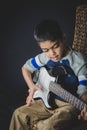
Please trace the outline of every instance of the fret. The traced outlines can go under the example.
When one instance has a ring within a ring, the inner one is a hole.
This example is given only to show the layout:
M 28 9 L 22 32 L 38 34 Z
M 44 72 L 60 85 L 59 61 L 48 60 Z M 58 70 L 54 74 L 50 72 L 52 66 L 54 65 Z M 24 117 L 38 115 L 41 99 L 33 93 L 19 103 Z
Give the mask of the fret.
M 78 100 L 75 96 L 73 104 L 75 104 L 73 105 L 77 107 L 75 108 L 80 108 L 80 100 Z
M 69 95 L 68 99 L 68 103 L 69 102 L 72 104 L 74 104 L 74 97 L 71 95 Z
M 49 90 L 62 98 L 68 102 L 72 105 L 79 109 L 80 110 L 81 110 L 85 107 L 87 107 L 87 104 L 86 104 L 78 98 L 73 95 L 69 92 L 61 87 L 61 85 L 56 83 L 52 81 L 51 81 L 49 86 Z

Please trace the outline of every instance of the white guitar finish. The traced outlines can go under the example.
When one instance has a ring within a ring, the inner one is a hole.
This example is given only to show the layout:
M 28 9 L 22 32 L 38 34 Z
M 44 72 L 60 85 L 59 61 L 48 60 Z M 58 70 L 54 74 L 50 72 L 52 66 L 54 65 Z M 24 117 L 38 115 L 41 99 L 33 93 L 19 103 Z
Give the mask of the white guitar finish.
M 35 84 L 42 88 L 42 91 L 36 91 L 34 95 L 34 98 L 42 98 L 42 99 L 44 102 L 47 108 L 51 108 L 51 107 L 48 103 L 49 87 L 51 81 L 55 82 L 53 81 L 55 81 L 55 77 L 50 76 L 47 71 L 46 68 L 42 67 L 40 70 L 40 71 L 37 83 Z

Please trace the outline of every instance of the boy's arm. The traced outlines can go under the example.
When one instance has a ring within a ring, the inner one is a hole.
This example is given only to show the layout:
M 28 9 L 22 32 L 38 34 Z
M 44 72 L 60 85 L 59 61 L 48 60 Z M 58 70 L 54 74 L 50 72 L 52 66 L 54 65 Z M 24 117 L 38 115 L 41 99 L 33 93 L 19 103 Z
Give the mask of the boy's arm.
M 25 81 L 29 89 L 29 95 L 26 100 L 27 106 L 28 106 L 32 105 L 30 104 L 34 102 L 33 96 L 35 91 L 38 90 L 42 91 L 41 90 L 41 88 L 37 86 L 33 83 L 32 76 L 31 72 L 27 69 L 24 67 L 22 67 L 22 73 Z
M 87 104 L 87 93 L 85 94 L 80 98 Z
M 84 108 L 81 112 L 79 116 L 78 115 L 78 119 L 87 120 L 87 108 Z M 87 104 L 87 93 L 85 94 L 80 98 Z

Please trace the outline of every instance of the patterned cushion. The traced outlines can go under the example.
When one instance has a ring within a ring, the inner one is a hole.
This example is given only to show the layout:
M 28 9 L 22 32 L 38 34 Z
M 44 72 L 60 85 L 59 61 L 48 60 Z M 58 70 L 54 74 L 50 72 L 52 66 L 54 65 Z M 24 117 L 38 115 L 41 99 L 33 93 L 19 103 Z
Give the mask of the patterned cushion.
M 73 48 L 78 51 L 82 53 L 87 57 L 87 5 L 80 5 L 82 6 L 78 6 L 76 9 L 76 15 L 75 28 L 74 37 L 73 44 Z M 74 130 L 87 130 L 87 121 L 82 121 L 84 122 L 81 122 L 78 124 L 73 128 L 71 129 Z
M 78 6 L 76 9 L 76 15 L 75 30 L 74 35 L 73 48 L 76 50 L 81 52 L 87 56 L 87 5 L 80 5 L 82 6 Z

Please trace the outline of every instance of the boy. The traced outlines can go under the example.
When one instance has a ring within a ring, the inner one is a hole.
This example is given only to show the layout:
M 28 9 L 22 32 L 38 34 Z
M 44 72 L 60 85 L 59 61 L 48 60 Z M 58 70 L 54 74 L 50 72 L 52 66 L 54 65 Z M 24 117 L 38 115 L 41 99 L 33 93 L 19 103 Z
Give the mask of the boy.
M 55 100 L 57 107 L 53 109 L 49 109 L 46 107 L 41 99 L 34 100 L 34 94 L 37 90 L 42 91 L 41 87 L 40 87 L 35 84 L 34 83 L 32 79 L 32 73 L 38 70 L 42 67 L 45 67 L 49 69 L 52 68 L 63 65 L 69 68 L 73 71 L 74 76 L 76 76 L 78 80 L 74 80 L 78 85 L 76 86 L 75 91 L 82 100 L 87 103 L 87 63 L 82 55 L 74 50 L 73 50 L 65 45 L 65 36 L 62 32 L 57 22 L 53 20 L 45 20 L 38 24 L 34 30 L 34 37 L 36 40 L 42 51 L 42 53 L 37 55 L 36 57 L 30 59 L 26 62 L 22 68 L 22 73 L 25 80 L 29 89 L 29 95 L 26 100 L 26 105 L 23 106 L 17 109 L 13 114 L 10 126 L 10 130 L 64 130 L 68 128 L 73 125 L 75 119 L 76 121 L 78 113 L 79 115 L 79 111 L 74 107 L 68 103 L 61 100 L 57 97 Z M 85 107 L 81 112 L 82 113 L 77 118 L 81 119 L 87 120 L 87 110 Z M 71 85 L 71 83 L 69 79 L 68 81 L 70 85 L 69 89 L 73 89 L 71 87 L 75 87 Z M 45 83 L 45 78 L 44 81 Z

